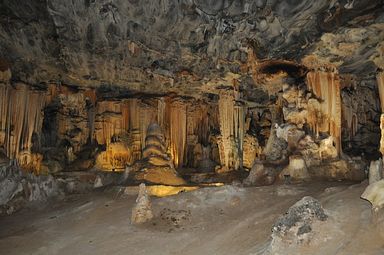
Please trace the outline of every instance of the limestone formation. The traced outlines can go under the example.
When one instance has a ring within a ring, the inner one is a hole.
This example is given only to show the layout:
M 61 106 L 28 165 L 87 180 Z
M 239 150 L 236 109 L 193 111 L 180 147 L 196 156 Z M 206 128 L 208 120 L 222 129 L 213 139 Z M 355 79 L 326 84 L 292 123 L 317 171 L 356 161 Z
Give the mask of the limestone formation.
M 143 151 L 143 159 L 135 163 L 129 173 L 129 178 L 137 181 L 169 185 L 182 185 L 186 182 L 179 176 L 174 167 L 171 157 L 166 153 L 165 148 L 165 139 L 162 131 L 161 130 L 160 126 L 154 123 L 148 127 L 145 142 L 145 147 Z
M 257 138 L 248 134 L 246 134 L 244 138 L 243 155 L 243 164 L 244 168 L 248 168 L 248 169 L 252 168 L 254 161 L 260 157 L 262 153 L 262 149 L 258 142 Z
M 306 164 L 304 160 L 301 156 L 295 155 L 289 157 L 289 164 L 279 175 L 280 180 L 284 180 L 285 182 L 288 178 L 288 180 L 292 180 L 293 182 L 298 181 L 310 180 L 310 177 Z
M 367 200 L 371 203 L 374 210 L 378 210 L 384 206 L 384 191 L 383 193 L 384 187 L 384 180 L 380 180 L 369 185 L 366 189 L 361 196 L 362 198 Z
M 195 211 L 214 185 L 245 186 L 284 185 L 280 187 L 250 188 L 261 194 L 278 194 L 273 200 L 263 198 L 256 206 L 271 205 L 270 216 L 303 190 L 316 194 L 329 182 L 341 190 L 344 183 L 361 182 L 369 177 L 369 186 L 363 196 L 371 202 L 376 210 L 383 212 L 382 193 L 384 146 L 384 0 L 140 0 L 0 0 L 0 214 L 13 212 L 35 200 L 45 200 L 60 187 L 67 193 L 104 192 L 140 189 L 140 193 L 132 213 L 132 224 L 147 222 L 153 217 L 145 185 L 150 185 L 148 193 L 163 196 L 203 187 L 211 188 L 190 196 L 181 195 L 155 202 L 160 204 L 182 199 Z M 322 226 L 326 217 L 318 201 L 307 197 L 291 208 L 274 226 L 271 244 L 310 242 L 316 226 L 328 227 L 335 222 L 334 230 L 345 223 L 341 215 L 329 214 L 334 221 Z M 235 199 L 228 199 L 230 206 L 205 201 L 204 211 L 209 211 L 209 221 L 214 218 L 226 225 L 232 216 L 253 205 L 238 192 Z M 155 236 L 169 226 L 157 225 L 163 216 L 176 223 L 168 231 L 206 219 L 183 209 L 166 212 L 145 227 Z M 246 253 L 231 244 L 249 234 L 243 231 L 229 242 L 224 242 L 230 235 L 215 236 L 214 244 L 224 244 L 211 252 Z M 345 248 L 354 251 L 358 245 L 341 235 L 331 242 L 343 239 L 339 253 Z M 339 209 L 349 208 L 344 203 L 362 183 L 331 198 L 348 196 Z M 311 252 L 292 252 L 283 246 L 283 250 L 272 250 L 269 254 L 311 254 Z M 315 237 L 317 247 L 328 241 L 328 234 Z M 82 204 L 75 212 L 79 219 L 89 212 Z M 45 242 L 37 253 L 54 253 Z M 182 252 L 171 245 L 163 253 Z M 329 249 L 317 249 L 316 253 L 333 254 Z M 358 230 L 358 236 L 371 226 L 366 225 Z M 7 231 L 29 235 L 28 225 L 25 231 Z M 361 241 L 369 244 L 372 240 L 367 236 Z M 212 245 L 199 247 L 201 253 Z M 100 217 L 87 217 L 90 223 Z M 266 236 L 261 232 L 253 238 Z M 365 212 L 358 217 L 364 221 Z M 245 223 L 234 228 L 239 231 Z M 152 253 L 146 249 L 141 253 Z M 75 242 L 80 246 L 85 242 Z
M 0 93 L 0 153 L 30 172 L 41 174 L 91 170 L 121 172 L 128 168 L 132 180 L 177 185 L 185 182 L 179 175 L 208 174 L 221 177 L 233 175 L 241 179 L 244 173 L 260 162 L 265 168 L 253 183 L 273 183 L 276 173 L 285 170 L 279 175 L 302 180 L 310 176 L 329 179 L 361 179 L 360 162 L 377 160 L 384 151 L 384 79 L 382 3 L 378 0 L 357 0 L 343 4 L 333 1 L 305 1 L 301 4 L 291 1 L 142 1 L 115 1 L 108 3 L 101 1 L 35 1 L 7 0 L 0 3 Z M 161 133 L 152 133 L 153 123 L 157 123 Z
M 23 172 L 23 170 L 16 166 L 10 166 L 2 165 L 0 168 L 0 215 L 7 214 L 11 214 L 19 210 L 28 204 L 32 204 L 35 202 L 42 202 L 52 198 L 60 196 L 62 192 L 59 187 L 58 181 L 50 175 L 46 176 L 35 176 L 34 174 Z
M 139 191 L 138 196 L 136 200 L 136 203 L 132 209 L 131 219 L 131 223 L 134 224 L 141 224 L 149 221 L 154 217 L 152 211 L 150 199 L 145 185 L 143 182 L 139 187 Z
M 243 184 L 247 186 L 256 186 L 271 185 L 275 180 L 276 174 L 273 169 L 273 168 L 265 166 L 260 162 L 255 162 L 246 179 L 243 180 Z
M 369 184 L 372 184 L 383 179 L 384 170 L 383 166 L 383 162 L 381 158 L 375 161 L 371 161 L 369 169 Z

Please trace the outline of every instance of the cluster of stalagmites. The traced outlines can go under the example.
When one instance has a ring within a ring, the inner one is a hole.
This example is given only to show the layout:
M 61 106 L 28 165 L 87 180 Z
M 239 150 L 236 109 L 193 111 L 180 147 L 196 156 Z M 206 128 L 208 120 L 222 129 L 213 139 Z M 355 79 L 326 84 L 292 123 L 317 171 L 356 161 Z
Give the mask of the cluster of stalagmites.
M 342 154 L 341 143 L 341 124 L 342 120 L 341 109 L 340 87 L 337 74 L 321 71 L 317 72 L 308 72 L 307 77 L 308 88 L 300 87 L 296 85 L 285 84 L 277 102 L 281 107 L 281 117 L 274 117 L 269 138 L 263 151 L 266 159 L 260 159 L 254 164 L 250 174 L 243 184 L 250 185 L 254 184 L 261 185 L 270 184 L 277 180 L 284 182 L 292 182 L 308 180 L 312 177 L 335 179 L 343 179 L 360 180 L 364 179 L 363 167 L 354 160 Z M 275 112 L 274 116 L 279 116 Z

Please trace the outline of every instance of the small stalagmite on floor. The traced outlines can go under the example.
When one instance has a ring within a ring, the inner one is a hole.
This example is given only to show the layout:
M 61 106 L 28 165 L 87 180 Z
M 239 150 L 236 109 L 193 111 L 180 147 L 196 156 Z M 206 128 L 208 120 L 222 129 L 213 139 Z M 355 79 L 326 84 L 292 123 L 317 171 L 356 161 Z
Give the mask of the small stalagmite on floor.
M 137 199 L 136 198 L 136 203 L 132 210 L 131 221 L 132 224 L 141 224 L 150 221 L 153 217 L 153 215 L 151 207 L 151 203 L 147 190 L 146 186 L 143 182 L 139 187 L 139 193 Z

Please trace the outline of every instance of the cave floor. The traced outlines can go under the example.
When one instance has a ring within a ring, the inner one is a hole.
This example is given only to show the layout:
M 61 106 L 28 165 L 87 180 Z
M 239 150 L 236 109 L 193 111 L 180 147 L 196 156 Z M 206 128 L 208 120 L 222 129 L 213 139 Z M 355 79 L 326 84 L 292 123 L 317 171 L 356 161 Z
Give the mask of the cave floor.
M 320 248 L 315 245 L 307 245 L 305 253 L 297 250 L 295 254 L 384 254 L 384 233 L 380 234 L 371 221 L 370 203 L 359 198 L 368 183 L 356 184 L 337 182 L 242 188 L 229 185 L 220 187 L 204 188 L 195 191 L 167 197 L 151 199 L 155 217 L 151 222 L 138 226 L 130 225 L 131 210 L 137 196 L 131 195 L 118 196 L 110 189 L 86 195 L 74 195 L 66 197 L 62 201 L 52 202 L 49 207 L 26 209 L 13 215 L 0 218 L 0 254 L 157 254 L 262 254 L 270 244 L 271 227 L 278 217 L 287 211 L 289 207 L 304 196 L 310 195 L 320 200 L 331 220 L 324 227 L 328 233 L 326 245 L 322 244 Z

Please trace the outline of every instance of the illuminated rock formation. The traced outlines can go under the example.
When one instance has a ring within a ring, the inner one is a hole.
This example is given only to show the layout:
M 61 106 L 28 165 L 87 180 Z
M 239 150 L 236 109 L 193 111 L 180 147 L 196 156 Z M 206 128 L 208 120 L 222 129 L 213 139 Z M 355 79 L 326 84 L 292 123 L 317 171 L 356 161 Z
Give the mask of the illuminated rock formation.
M 180 185 L 185 184 L 185 181 L 179 177 L 174 167 L 172 160 L 166 152 L 165 141 L 164 135 L 159 125 L 155 124 L 152 124 L 148 127 L 145 142 L 145 147 L 143 151 L 143 158 L 135 163 L 129 170 L 129 174 L 128 178 L 135 180 L 135 181 L 169 185 Z
M 262 153 L 262 149 L 258 142 L 257 138 L 248 134 L 246 134 L 244 138 L 243 155 L 243 166 L 246 168 L 251 169 L 255 160 L 260 157 Z
M 127 165 L 133 164 L 132 163 L 132 154 L 128 146 L 125 144 L 121 142 L 115 142 L 110 144 L 106 147 L 106 151 L 99 153 L 96 159 L 96 167 L 103 170 L 116 171 L 123 171 Z
M 186 149 L 187 135 L 187 116 L 186 103 L 178 100 L 173 100 L 170 105 L 170 121 L 169 125 L 170 133 L 170 150 L 174 164 L 176 168 L 183 166 Z
M 337 150 L 340 155 L 341 151 L 341 109 L 340 86 L 339 80 L 337 74 L 330 72 L 315 71 L 317 72 L 309 72 L 307 75 L 308 88 L 313 92 L 316 97 L 323 101 L 316 104 L 316 101 L 308 102 L 308 122 L 311 128 L 317 135 L 321 132 L 329 132 L 331 136 L 333 136 L 335 140 Z M 313 107 L 309 107 L 310 104 Z
M 11 159 L 17 159 L 20 164 L 31 170 L 39 171 L 41 162 L 41 155 L 37 155 L 32 149 L 33 146 L 38 146 L 38 141 L 33 141 L 33 135 L 38 139 L 41 131 L 43 118 L 42 112 L 45 102 L 45 96 L 43 91 L 35 90 L 30 89 L 28 85 L 19 83 L 14 86 L 7 85 L 0 85 L 0 138 L 0 144 L 4 149 L 7 156 Z
M 228 169 L 234 169 L 236 170 L 242 167 L 243 154 L 243 150 L 245 127 L 245 120 L 244 107 L 241 102 L 237 101 L 239 98 L 238 92 L 235 90 L 222 90 L 219 95 L 219 105 L 218 103 L 219 111 L 220 133 L 219 142 L 220 160 L 222 166 Z

